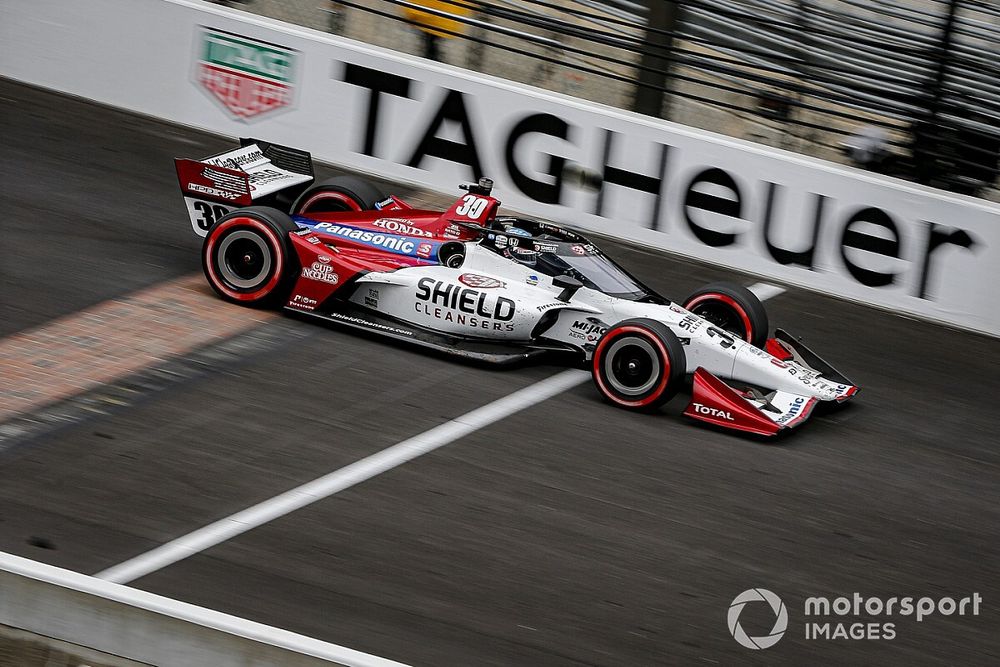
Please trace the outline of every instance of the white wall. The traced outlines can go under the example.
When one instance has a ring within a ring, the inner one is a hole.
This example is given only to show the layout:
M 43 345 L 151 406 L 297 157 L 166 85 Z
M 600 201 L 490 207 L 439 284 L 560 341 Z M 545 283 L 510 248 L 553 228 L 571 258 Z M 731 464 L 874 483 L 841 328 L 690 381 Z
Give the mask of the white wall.
M 456 147 L 477 155 L 483 171 L 497 181 L 497 194 L 510 208 L 861 302 L 999 336 L 1000 332 L 1000 207 L 597 105 L 397 54 L 325 34 L 188 0 L 0 0 L 0 75 L 227 135 L 254 136 L 306 149 L 336 164 L 447 192 L 473 177 Z M 234 118 L 194 80 L 202 25 L 294 49 L 294 106 L 245 121 Z M 546 175 L 552 155 L 602 173 L 608 166 L 647 176 L 655 195 L 616 185 L 605 185 L 600 215 L 597 195 L 563 183 L 556 198 L 555 179 Z M 369 119 L 371 91 L 344 81 L 347 64 L 367 69 L 375 81 L 407 87 L 406 96 L 381 93 L 378 119 Z M 408 166 L 446 98 L 450 118 L 429 134 L 451 160 L 430 156 Z M 516 124 L 538 113 L 544 131 L 523 134 L 508 160 L 507 147 Z M 364 137 L 369 125 L 374 133 L 373 151 L 365 155 Z M 698 174 L 717 182 L 691 184 Z M 812 249 L 811 256 L 782 253 Z M 462 132 L 462 117 L 468 120 L 469 134 Z M 536 192 L 524 178 L 540 182 Z M 608 135 L 614 139 L 605 161 Z

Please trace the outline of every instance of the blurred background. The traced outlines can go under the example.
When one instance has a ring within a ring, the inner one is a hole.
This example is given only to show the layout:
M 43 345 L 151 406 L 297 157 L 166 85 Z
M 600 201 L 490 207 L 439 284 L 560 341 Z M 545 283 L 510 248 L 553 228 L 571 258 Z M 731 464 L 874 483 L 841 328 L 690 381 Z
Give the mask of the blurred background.
M 990 0 L 571 0 L 218 0 L 217 3 L 562 93 L 736 137 L 863 168 L 963 194 L 1000 201 L 1000 5 Z

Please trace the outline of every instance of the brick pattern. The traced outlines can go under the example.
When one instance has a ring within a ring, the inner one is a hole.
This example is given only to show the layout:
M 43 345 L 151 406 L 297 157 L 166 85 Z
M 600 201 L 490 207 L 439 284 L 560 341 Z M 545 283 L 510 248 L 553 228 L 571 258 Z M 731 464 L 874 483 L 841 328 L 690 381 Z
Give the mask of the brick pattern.
M 0 423 L 14 416 L 60 400 L 138 371 L 168 358 L 183 354 L 222 338 L 227 338 L 277 317 L 277 312 L 255 310 L 222 302 L 210 289 L 201 274 L 193 274 L 102 303 L 31 330 L 21 332 L 0 341 Z

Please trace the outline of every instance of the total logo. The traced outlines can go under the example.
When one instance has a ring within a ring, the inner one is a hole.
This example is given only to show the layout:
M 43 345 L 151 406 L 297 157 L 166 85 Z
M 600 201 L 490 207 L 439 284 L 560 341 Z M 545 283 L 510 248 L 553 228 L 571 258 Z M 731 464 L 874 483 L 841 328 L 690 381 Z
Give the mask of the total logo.
M 320 256 L 318 261 L 312 263 L 310 267 L 303 268 L 301 272 L 301 277 L 311 280 L 335 285 L 339 283 L 339 276 L 329 264 L 323 262 L 324 258 L 328 263 L 331 259 L 326 256 Z
M 724 419 L 730 421 L 735 421 L 730 412 L 708 406 L 698 403 L 693 403 L 693 407 L 696 412 L 702 414 Z

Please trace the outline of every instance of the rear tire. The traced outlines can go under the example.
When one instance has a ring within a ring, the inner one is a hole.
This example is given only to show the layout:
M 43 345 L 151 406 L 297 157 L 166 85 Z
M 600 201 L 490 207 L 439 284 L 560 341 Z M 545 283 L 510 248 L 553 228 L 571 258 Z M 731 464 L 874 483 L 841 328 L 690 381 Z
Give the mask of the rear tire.
M 768 339 L 769 323 L 766 310 L 759 298 L 744 286 L 726 282 L 720 282 L 707 285 L 697 290 L 687 297 L 682 305 L 686 309 L 716 326 L 762 349 Z
M 338 176 L 320 182 L 310 187 L 296 200 L 291 209 L 292 215 L 306 215 L 310 213 L 320 213 L 374 210 L 377 202 L 383 201 L 387 197 L 378 186 L 365 179 L 354 176 Z
M 657 321 L 642 318 L 626 320 L 610 328 L 599 340 L 592 359 L 592 377 L 598 390 L 606 400 L 620 407 L 637 410 L 652 410 L 666 403 L 681 388 L 686 372 L 686 357 L 684 349 L 677 337 L 667 326 Z
M 289 233 L 297 230 L 298 226 L 285 214 L 273 208 L 257 206 L 237 210 L 219 219 L 208 231 L 202 249 L 203 269 L 210 285 L 224 300 L 250 306 L 271 306 L 285 298 L 297 273 L 298 261 L 288 237 Z

